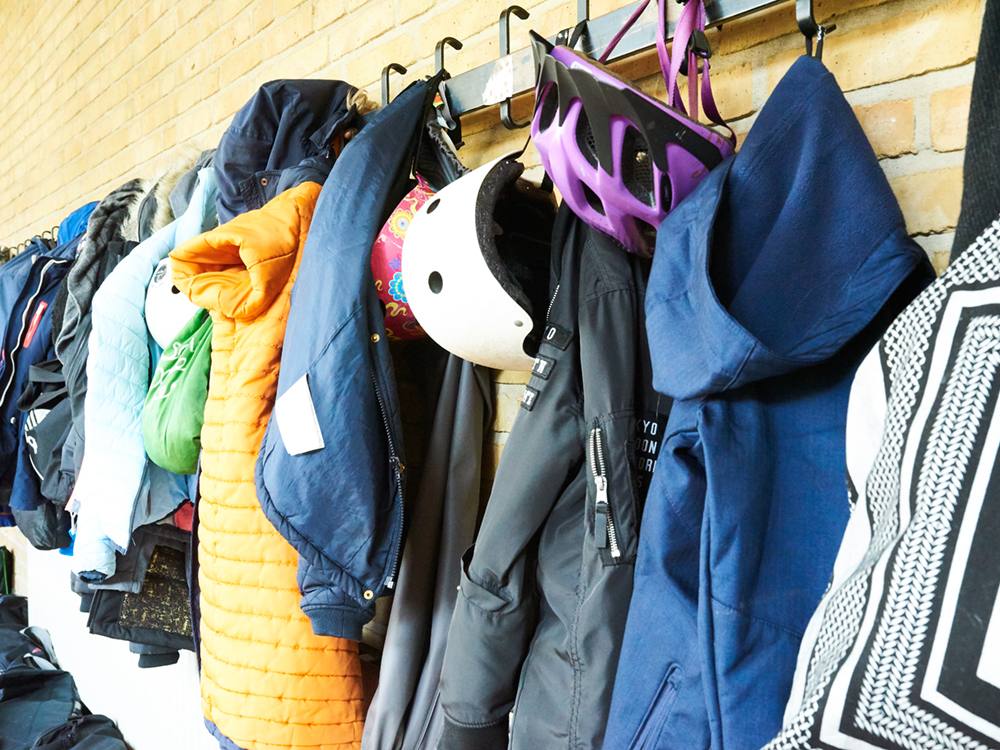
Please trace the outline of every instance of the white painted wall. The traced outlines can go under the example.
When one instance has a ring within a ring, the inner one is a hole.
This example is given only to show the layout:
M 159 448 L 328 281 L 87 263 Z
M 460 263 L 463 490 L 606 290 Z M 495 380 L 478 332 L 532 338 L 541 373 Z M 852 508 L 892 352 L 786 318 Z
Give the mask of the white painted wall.
M 79 611 L 79 598 L 69 587 L 69 558 L 54 552 L 40 552 L 25 545 L 15 553 L 26 557 L 26 580 L 14 581 L 20 593 L 28 596 L 30 623 L 50 630 L 60 666 L 74 675 L 82 699 L 92 712 L 108 715 L 116 721 L 126 739 L 135 750 L 218 750 L 218 745 L 205 728 L 201 713 L 196 660 L 191 652 L 181 652 L 181 660 L 175 665 L 141 670 L 137 665 L 138 656 L 130 653 L 127 642 L 90 634 L 86 627 L 87 615 Z

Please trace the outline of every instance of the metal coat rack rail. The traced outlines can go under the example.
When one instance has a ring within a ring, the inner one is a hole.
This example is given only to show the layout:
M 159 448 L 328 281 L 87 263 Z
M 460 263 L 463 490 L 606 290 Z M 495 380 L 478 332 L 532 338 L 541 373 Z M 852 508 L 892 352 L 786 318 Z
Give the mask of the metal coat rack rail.
M 451 112 L 458 115 L 499 104 L 533 89 L 535 82 L 535 68 L 531 48 L 523 48 L 448 79 L 444 84 Z M 641 2 L 636 2 L 596 18 L 589 18 L 588 0 L 578 0 L 578 15 L 582 27 L 576 49 L 596 58 Z M 658 13 L 653 1 L 618 45 L 609 63 L 653 47 L 655 43 Z M 716 26 L 778 5 L 788 0 L 706 0 L 709 26 Z M 797 2 L 799 27 L 809 38 L 824 31 L 812 18 L 812 2 Z M 565 43 L 574 29 L 562 30 L 550 40 Z M 667 36 L 673 36 L 673 20 Z M 507 35 L 502 21 L 502 35 Z

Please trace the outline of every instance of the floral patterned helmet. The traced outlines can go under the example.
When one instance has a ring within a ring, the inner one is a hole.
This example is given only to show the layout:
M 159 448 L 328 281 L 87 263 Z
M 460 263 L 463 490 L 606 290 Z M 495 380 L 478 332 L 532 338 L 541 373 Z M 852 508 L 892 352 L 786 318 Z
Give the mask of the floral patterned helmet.
M 418 183 L 400 202 L 381 229 L 372 247 L 371 267 L 377 293 L 385 308 L 385 327 L 390 340 L 411 340 L 426 336 L 409 307 L 403 287 L 401 264 L 404 238 L 416 211 L 435 194 L 419 176 Z

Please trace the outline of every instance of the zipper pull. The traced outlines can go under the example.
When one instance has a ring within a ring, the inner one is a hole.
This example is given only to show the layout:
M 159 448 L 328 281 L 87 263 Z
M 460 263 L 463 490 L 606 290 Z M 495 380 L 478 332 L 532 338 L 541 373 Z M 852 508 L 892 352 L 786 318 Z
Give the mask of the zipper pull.
M 595 535 L 597 547 L 601 550 L 608 547 L 609 506 L 608 499 L 607 479 L 603 476 L 597 476 L 595 479 L 596 490 L 595 519 Z

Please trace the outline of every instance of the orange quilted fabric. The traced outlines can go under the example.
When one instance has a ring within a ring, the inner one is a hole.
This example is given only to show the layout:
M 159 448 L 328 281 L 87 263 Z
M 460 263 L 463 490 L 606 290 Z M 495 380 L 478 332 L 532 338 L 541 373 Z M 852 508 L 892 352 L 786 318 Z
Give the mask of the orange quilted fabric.
M 198 544 L 201 621 L 201 681 L 204 715 L 221 733 L 245 750 L 313 749 L 324 750 L 359 748 L 363 725 L 363 691 L 357 645 L 351 641 L 314 635 L 307 617 L 301 612 L 296 578 L 297 554 L 269 523 L 260 509 L 253 480 L 257 455 L 275 399 L 279 363 L 293 284 L 320 185 L 308 182 L 279 195 L 260 210 L 249 212 L 171 252 L 175 286 L 212 314 L 214 325 L 211 377 L 204 424 Z

